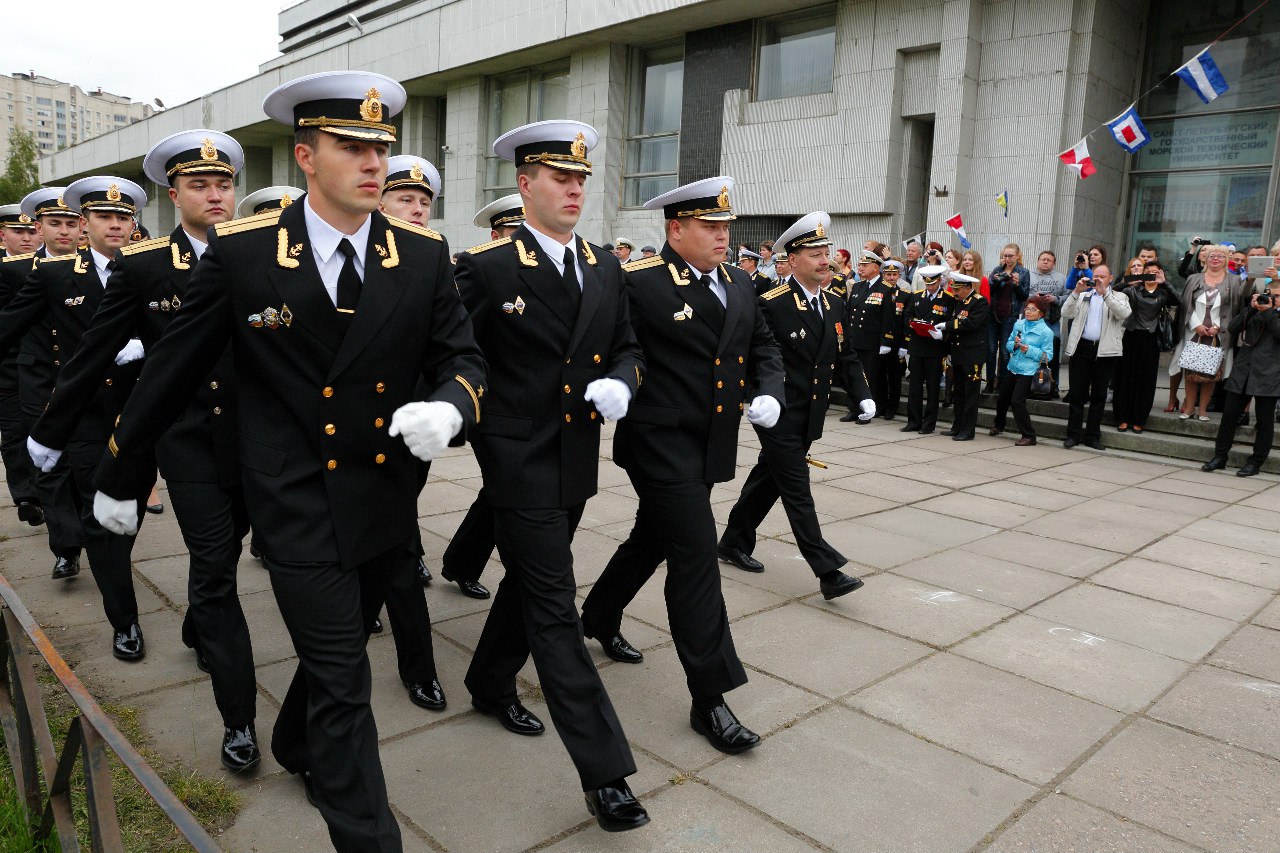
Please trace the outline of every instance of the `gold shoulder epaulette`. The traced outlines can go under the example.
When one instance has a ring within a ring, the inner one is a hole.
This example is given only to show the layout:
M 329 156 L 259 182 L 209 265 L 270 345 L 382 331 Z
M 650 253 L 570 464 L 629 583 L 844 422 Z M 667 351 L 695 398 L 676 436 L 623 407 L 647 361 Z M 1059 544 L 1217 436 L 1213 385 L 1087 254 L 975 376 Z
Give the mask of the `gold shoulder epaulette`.
M 504 237 L 485 243 L 481 244 L 466 250 L 467 254 L 476 254 L 511 243 L 511 237 Z
M 41 263 L 45 264 L 53 262 L 66 261 L 70 261 L 79 257 L 77 252 L 64 255 L 44 258 Z
M 767 300 L 771 300 L 784 295 L 790 291 L 790 288 L 788 284 L 782 284 L 762 294 L 760 298 Z
M 169 236 L 164 236 L 131 244 L 123 247 L 120 250 L 123 255 L 129 256 L 157 249 L 166 248 L 170 241 Z
M 387 216 L 388 221 L 394 226 L 407 231 L 439 241 L 443 241 L 442 235 L 432 229 L 417 225 L 395 217 Z
M 239 218 L 214 225 L 216 235 L 222 237 L 275 225 L 278 221 L 282 211 L 281 209 L 274 209 L 250 216 Z
M 647 258 L 642 258 L 622 265 L 624 270 L 628 272 L 641 270 L 665 264 L 665 260 L 659 255 L 655 255 Z
M 26 253 L 17 255 L 7 255 L 3 257 L 2 262 L 5 263 L 35 259 L 35 252 Z

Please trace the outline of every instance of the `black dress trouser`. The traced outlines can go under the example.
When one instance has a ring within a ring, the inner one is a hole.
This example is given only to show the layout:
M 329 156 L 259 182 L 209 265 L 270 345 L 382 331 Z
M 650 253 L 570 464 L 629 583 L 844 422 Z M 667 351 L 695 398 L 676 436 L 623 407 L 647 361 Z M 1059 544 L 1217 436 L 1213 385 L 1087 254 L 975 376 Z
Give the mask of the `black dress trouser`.
M 696 480 L 667 481 L 647 479 L 627 471 L 639 498 L 636 522 L 627 540 L 615 552 L 583 604 L 583 621 L 594 637 L 606 639 L 619 632 L 623 611 L 664 560 L 668 562 L 665 595 L 671 632 L 692 699 L 711 699 L 746 683 L 747 677 L 735 650 L 722 592 L 716 551 L 717 531 L 710 500 L 711 484 Z
M 952 357 L 952 382 L 954 389 L 954 416 L 952 430 L 955 436 L 971 436 L 975 434 L 981 387 L 981 374 L 982 362 L 958 360 Z
M 1160 352 L 1156 334 L 1138 329 L 1131 329 L 1124 332 L 1122 356 L 1116 369 L 1118 373 L 1113 401 L 1113 410 L 1117 423 L 1124 423 L 1145 427 L 1155 400 L 1157 375 L 1160 357 Z
M 879 360 L 880 388 L 875 396 L 883 399 L 883 408 L 879 408 L 881 400 L 877 400 L 877 414 L 887 419 L 894 417 L 898 414 L 902 396 L 901 389 L 904 367 L 895 347 L 888 355 L 877 356 Z
M 73 490 L 80 517 L 79 523 L 84 535 L 84 546 L 95 581 L 100 590 L 107 619 L 115 631 L 127 631 L 132 624 L 138 621 L 138 611 L 131 569 L 131 552 L 136 536 L 117 535 L 102 528 L 94 516 L 93 507 L 95 493 L 94 480 L 98 465 L 106 448 L 105 441 L 71 441 L 65 450 L 59 465 L 69 467 L 69 485 Z M 139 524 L 145 517 L 145 499 L 137 501 Z
M 585 644 L 577 607 L 571 541 L 585 504 L 568 509 L 494 509 L 496 542 L 505 570 L 464 681 L 475 700 L 499 708 L 516 702 L 516 675 L 531 654 L 551 719 L 577 770 L 583 791 L 601 787 L 635 773 L 635 764 L 620 723 Z
M 43 508 L 50 550 L 54 556 L 71 558 L 78 556 L 85 545 L 85 533 L 82 527 L 79 496 L 74 487 L 71 464 L 65 451 L 63 457 L 53 469 L 47 472 L 36 470 L 33 476 L 33 484 L 36 495 Z M 28 423 L 33 422 L 29 409 L 26 413 Z
M 1114 356 L 1098 357 L 1098 342 L 1080 338 L 1069 362 L 1069 377 L 1070 387 L 1067 398 L 1069 409 L 1067 432 L 1069 437 L 1078 441 L 1097 440 L 1100 436 L 1100 429 L 1106 403 L 1106 395 L 1114 369 L 1120 358 Z M 1088 402 L 1088 417 L 1085 421 L 1085 407 Z
M 249 524 L 243 494 L 239 486 L 224 487 L 215 483 L 166 480 L 169 499 L 189 554 L 188 605 L 181 632 L 184 644 L 201 652 L 209 666 L 213 694 L 225 727 L 239 729 L 254 721 L 256 714 L 256 682 L 250 634 L 237 591 L 237 565 Z
M 877 407 L 877 413 L 884 410 L 884 390 L 881 384 L 881 366 L 878 348 L 864 350 L 859 349 L 855 351 L 862 366 L 869 390 Z M 860 401 L 854 400 L 850 394 L 850 411 L 856 414 L 860 414 L 859 405 Z
M 27 450 L 26 442 L 31 424 L 23 414 L 16 390 L 0 393 L 0 456 L 3 460 L 8 489 L 15 505 L 21 502 L 40 502 L 33 482 L 37 471 Z
M 403 558 L 393 561 L 384 572 L 368 573 L 361 575 L 361 596 L 363 615 L 366 627 L 370 626 L 385 603 L 397 656 L 397 670 L 403 685 L 428 684 L 437 677 L 429 611 L 424 590 L 417 573 L 418 549 L 420 538 L 415 538 Z
M 474 500 L 443 554 L 442 563 L 443 572 L 453 581 L 478 581 L 495 548 L 494 533 L 494 513 L 489 503 L 486 490 L 482 488 Z
M 818 521 L 810 484 L 807 456 L 811 443 L 801 435 L 757 428 L 756 433 L 761 443 L 761 451 L 757 462 L 746 479 L 740 496 L 731 510 L 726 528 L 720 539 L 721 546 L 751 554 L 756 544 L 756 531 L 780 497 L 799 549 L 816 576 L 841 568 L 849 561 L 824 539 Z
M 1252 451 L 1247 462 L 1260 467 L 1268 458 L 1274 437 L 1277 397 L 1258 396 L 1254 405 L 1255 421 L 1255 437 Z M 1248 394 L 1246 389 L 1246 393 L 1226 392 L 1223 414 L 1215 441 L 1215 455 L 1224 460 L 1228 458 L 1240 418 L 1249 402 L 1255 396 Z
M 910 377 L 907 407 L 907 426 L 926 432 L 932 432 L 936 427 L 941 389 L 942 363 L 943 359 L 939 357 L 910 356 Z
M 361 576 L 392 571 L 395 562 L 413 560 L 406 542 L 352 569 L 336 563 L 283 563 L 264 553 L 263 562 L 271 577 L 274 595 L 298 657 L 298 665 L 276 720 L 271 741 L 272 753 L 281 766 L 292 773 L 310 772 L 317 803 L 337 853 L 402 853 L 400 830 L 390 810 L 378 748 L 378 737 L 371 705 L 371 673 L 366 648 L 367 640 L 361 602 Z

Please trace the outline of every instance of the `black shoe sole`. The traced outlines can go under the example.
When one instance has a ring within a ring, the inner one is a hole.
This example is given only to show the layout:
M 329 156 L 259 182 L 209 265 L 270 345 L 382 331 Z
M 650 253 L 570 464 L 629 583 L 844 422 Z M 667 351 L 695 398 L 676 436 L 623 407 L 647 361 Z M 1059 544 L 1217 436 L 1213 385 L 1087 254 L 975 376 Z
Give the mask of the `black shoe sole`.
M 734 566 L 744 571 L 751 573 L 764 573 L 765 568 L 762 564 L 757 568 L 752 566 L 748 566 L 737 560 L 727 556 L 717 551 L 717 557 L 720 562 L 726 563 Z
M 231 773 L 236 774 L 244 773 L 252 770 L 258 767 L 261 762 L 261 755 L 257 756 L 249 762 L 244 764 L 235 764 L 228 761 L 224 754 L 221 758 L 221 763 L 224 769 Z
M 135 654 L 125 654 L 121 653 L 113 647 L 113 656 L 117 659 L 126 662 L 135 662 L 145 658 L 145 649 Z
M 858 578 L 854 578 L 855 583 L 839 590 L 829 593 L 826 591 L 822 591 L 824 599 L 829 601 L 856 591 L 864 586 L 864 582 Z

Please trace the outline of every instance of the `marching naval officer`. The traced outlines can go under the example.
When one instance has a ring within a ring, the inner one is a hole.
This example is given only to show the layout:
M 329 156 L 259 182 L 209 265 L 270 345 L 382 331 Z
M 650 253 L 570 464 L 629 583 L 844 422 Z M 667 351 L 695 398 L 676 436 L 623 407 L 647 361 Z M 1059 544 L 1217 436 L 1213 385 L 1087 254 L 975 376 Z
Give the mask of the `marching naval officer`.
M 45 318 L 50 321 L 55 385 L 61 384 L 61 371 L 73 357 L 103 297 L 113 255 L 129 241 L 135 215 L 146 203 L 145 193 L 137 184 L 115 176 L 96 176 L 75 181 L 63 192 L 66 208 L 82 210 L 90 245 L 72 254 L 44 258 L 32 269 L 23 287 L 0 315 L 0 350 L 5 349 Z M 143 345 L 134 338 L 110 355 L 112 363 L 102 375 L 80 392 L 87 396 L 84 415 L 67 437 L 65 458 L 60 461 L 70 474 L 70 482 L 92 572 L 102 596 L 105 613 L 113 629 L 112 652 L 119 660 L 134 661 L 145 656 L 145 644 L 139 623 L 130 559 L 135 534 L 120 535 L 101 526 L 93 516 L 94 476 L 114 422 L 136 380 L 143 355 Z M 63 454 L 32 460 L 45 472 L 52 471 Z
M 484 600 L 490 598 L 490 591 L 478 580 L 495 548 L 493 528 L 493 515 L 486 490 L 482 487 L 446 548 L 442 560 L 442 577 L 457 584 L 463 596 Z M 519 193 L 499 198 L 476 213 L 472 223 L 478 228 L 489 227 L 491 241 L 498 241 L 513 234 L 525 220 L 523 200 Z M 482 248 L 474 247 L 471 251 Z
M 64 187 L 50 187 L 33 191 L 21 200 L 22 210 L 35 222 L 38 235 L 43 244 L 34 254 L 10 255 L 0 265 L 0 276 L 6 303 L 21 289 L 38 259 L 74 254 L 83 229 L 79 210 L 68 208 L 63 199 Z M 80 554 L 84 544 L 84 533 L 72 490 L 70 466 L 60 465 L 45 473 L 33 466 L 33 484 L 45 520 L 49 546 L 55 558 L 52 576 L 55 580 L 76 577 L 80 570 Z M 29 428 L 39 417 L 48 403 L 62 359 L 55 325 L 47 315 L 29 329 L 18 344 L 18 396 L 24 425 Z M 24 453 L 26 464 L 31 465 L 30 456 Z
M 494 141 L 494 154 L 514 163 L 527 220 L 510 236 L 460 254 L 455 279 L 490 367 L 485 416 L 471 436 L 494 517 L 493 530 L 506 573 L 499 586 L 465 680 L 476 707 L 516 734 L 541 735 L 543 725 L 516 700 L 516 675 L 531 653 L 551 718 L 577 770 L 589 810 L 606 831 L 632 830 L 650 821 L 625 782 L 636 769 L 623 730 L 584 643 L 576 606 L 571 541 L 586 502 L 597 490 L 600 422 L 623 418 L 642 378 L 643 359 L 630 325 L 621 266 L 613 256 L 575 235 L 591 164 L 586 156 L 599 139 L 593 127 L 576 121 L 540 121 L 511 131 Z
M 753 285 L 746 273 L 726 263 L 733 178 L 715 177 L 685 185 L 646 202 L 645 209 L 662 209 L 667 240 L 659 255 L 627 265 L 627 280 L 633 322 L 649 369 L 629 417 L 619 425 L 614 442 L 615 463 L 625 469 L 640 499 L 635 526 L 609 562 L 583 605 L 583 626 L 616 661 L 639 662 L 643 657 L 619 634 L 623 610 L 664 559 L 667 563 L 666 597 L 673 636 L 692 699 L 690 725 L 717 749 L 732 754 L 756 747 L 759 737 L 737 721 L 722 695 L 748 680 L 733 645 L 716 560 L 717 534 L 710 498 L 713 483 L 731 480 L 735 473 L 739 426 L 744 409 L 751 424 L 771 429 L 781 415 L 784 384 L 782 358 L 757 302 Z
M 780 497 L 799 549 L 819 581 L 823 598 L 830 600 L 858 589 L 864 582 L 839 571 L 849 561 L 822 537 L 810 487 L 808 456 L 810 445 L 822 435 L 832 382 L 837 366 L 851 400 L 858 400 L 861 414 L 872 418 L 876 411 L 863 371 L 843 335 L 843 307 L 838 296 L 822 290 L 823 271 L 828 265 L 830 216 L 821 210 L 801 218 L 776 240 L 792 263 L 792 276 L 759 297 L 763 314 L 781 350 L 785 368 L 785 412 L 773 427 L 754 426 L 761 445 L 760 455 L 731 511 L 717 551 L 719 558 L 749 572 L 764 572 L 764 565 L 753 557 L 757 528 Z
M 255 728 L 256 683 L 250 635 L 237 593 L 236 566 L 249 525 L 241 484 L 236 428 L 236 397 L 230 351 L 225 349 L 181 419 L 160 438 L 155 453 L 189 555 L 188 606 L 182 626 L 182 641 L 196 652 L 197 666 L 210 674 L 214 698 L 224 723 L 220 762 L 233 773 L 251 769 L 261 760 Z M 209 129 L 194 129 L 173 134 L 154 145 L 143 159 L 143 170 L 176 207 L 181 224 L 168 236 L 128 245 L 117 253 L 105 295 L 74 356 L 63 367 L 49 406 L 33 428 L 29 446 L 37 463 L 59 456 L 92 400 L 95 389 L 114 364 L 113 355 L 135 337 L 147 351 L 155 345 L 186 298 L 189 279 L 205 250 L 208 228 L 231 219 L 235 210 L 234 178 L 245 162 L 242 147 L 232 137 Z
M 370 701 L 371 680 L 360 594 L 362 574 L 395 572 L 395 562 L 411 559 L 408 545 L 416 532 L 417 477 L 413 459 L 432 459 L 463 426 L 478 421 L 485 367 L 449 273 L 449 247 L 433 230 L 394 221 L 377 212 L 394 126 L 387 121 L 406 103 L 405 90 L 389 77 L 369 72 L 335 71 L 309 75 L 276 87 L 263 102 L 267 116 L 295 127 L 294 156 L 307 179 L 308 193 L 286 208 L 214 226 L 181 308 L 154 351 L 109 445 L 99 476 L 96 514 L 120 531 L 137 526 L 136 506 L 129 498 L 146 493 L 148 459 L 156 440 L 179 416 L 230 343 L 237 386 L 241 476 L 249 516 L 277 602 L 300 661 L 272 733 L 272 752 L 285 769 L 301 774 L 339 852 L 402 851 L 399 828 L 388 804 Z M 433 385 L 428 402 L 413 399 L 420 376 Z
M 24 449 L 30 423 L 22 412 L 18 360 L 21 341 L 0 356 L 0 455 L 3 459 L 7 485 L 19 518 L 33 527 L 44 523 L 44 514 L 35 484 L 36 471 Z M 34 253 L 42 244 L 33 216 L 24 210 L 21 204 L 0 205 L 0 258 L 27 256 L 34 258 Z M 7 305 L 17 290 L 0 286 L 0 309 Z
M 263 188 L 249 194 L 241 200 L 237 208 L 237 216 L 242 218 L 271 210 L 278 210 L 288 206 L 301 197 L 305 191 L 299 188 L 287 185 L 276 185 Z

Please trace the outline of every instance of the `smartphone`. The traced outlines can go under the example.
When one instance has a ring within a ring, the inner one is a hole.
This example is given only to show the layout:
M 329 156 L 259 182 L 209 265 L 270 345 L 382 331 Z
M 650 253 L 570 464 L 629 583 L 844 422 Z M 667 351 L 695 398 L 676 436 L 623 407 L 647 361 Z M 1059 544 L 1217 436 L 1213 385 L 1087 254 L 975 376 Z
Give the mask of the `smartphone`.
M 1253 256 L 1248 258 L 1247 273 L 1249 277 L 1263 277 L 1267 269 L 1275 265 L 1275 261 L 1273 257 L 1267 256 Z

